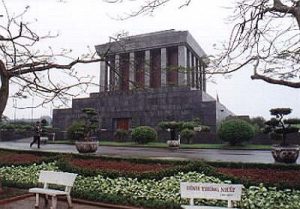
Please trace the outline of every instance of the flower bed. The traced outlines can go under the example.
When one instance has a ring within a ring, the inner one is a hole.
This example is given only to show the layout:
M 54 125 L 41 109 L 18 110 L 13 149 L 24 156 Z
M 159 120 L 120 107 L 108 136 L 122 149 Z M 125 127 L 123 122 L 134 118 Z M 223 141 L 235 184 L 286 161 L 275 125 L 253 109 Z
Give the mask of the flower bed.
M 10 166 L 6 166 L 0 167 L 0 174 L 3 185 L 10 186 L 15 186 L 18 188 L 27 188 L 32 187 L 37 185 L 38 176 L 40 171 L 43 170 L 58 170 L 58 167 L 57 167 L 55 162 L 47 163 L 42 162 L 41 164 L 35 164 L 35 163 L 31 165 L 15 166 L 14 165 Z
M 183 181 L 196 182 L 229 183 L 216 177 L 200 172 L 181 172 L 169 177 L 165 177 L 159 180 L 151 179 L 144 179 L 140 180 L 136 179 L 123 177 L 111 178 L 100 175 L 87 177 L 80 175 L 77 178 L 73 190 L 74 197 L 104 202 L 115 203 L 127 205 L 134 205 L 147 208 L 164 209 L 170 208 L 175 209 L 180 208 L 180 204 L 186 204 L 188 200 L 181 200 L 179 192 L 179 183 Z M 275 188 L 268 188 L 261 185 L 259 186 L 250 186 L 244 190 L 240 207 L 242 209 L 300 209 L 300 191 L 287 189 L 285 190 L 279 190 Z M 56 162 L 49 163 L 35 164 L 28 166 L 8 166 L 0 168 L 0 174 L 4 180 L 3 184 L 8 184 L 27 188 L 37 184 L 37 178 L 40 170 L 59 170 Z M 201 200 L 201 204 L 214 205 L 218 206 L 227 204 L 223 201 L 207 200 Z
M 300 176 L 300 171 L 298 170 L 288 170 L 268 169 L 246 168 L 216 168 L 218 172 L 222 173 L 223 174 L 235 177 L 237 177 L 243 180 L 250 180 L 251 182 L 268 184 L 277 185 L 284 185 L 287 187 L 299 185 L 300 187 L 300 182 L 299 178 L 295 178 Z
M 70 165 L 74 166 L 78 168 L 82 168 L 83 167 L 88 169 L 101 170 L 115 171 L 124 172 L 137 172 L 141 173 L 148 172 L 156 172 L 161 171 L 168 168 L 175 167 L 175 166 L 170 164 L 152 163 L 146 163 L 148 164 L 142 163 L 135 163 L 127 161 L 121 160 L 122 161 L 110 160 L 105 160 L 100 158 L 98 159 L 78 159 L 74 158 L 70 160 L 69 161 Z
M 196 169 L 204 167 L 202 162 L 184 162 L 164 161 L 140 159 L 119 159 L 99 157 L 86 157 L 78 158 L 82 156 L 65 156 L 59 160 L 57 164 L 60 169 L 69 172 L 80 174 L 84 176 L 95 176 L 99 175 L 112 178 L 122 177 L 142 179 L 161 179 L 167 176 L 171 176 L 179 172 L 187 172 Z
M 181 199 L 179 192 L 179 185 L 181 181 L 215 183 L 242 183 L 247 186 L 243 193 L 240 209 L 300 209 L 300 191 L 295 189 L 287 189 L 289 184 L 291 186 L 300 185 L 300 181 L 297 177 L 300 173 L 299 167 L 281 167 L 277 165 L 274 168 L 270 165 L 261 165 L 239 164 L 224 166 L 211 167 L 201 162 L 171 162 L 167 161 L 135 160 L 116 159 L 85 156 L 65 156 L 58 161 L 53 161 L 53 158 L 40 156 L 36 154 L 9 152 L 4 153 L 0 150 L 0 157 L 18 161 L 29 165 L 16 166 L 16 164 L 8 166 L 0 165 L 0 176 L 4 186 L 13 186 L 19 188 L 29 188 L 37 185 L 37 181 L 40 170 L 57 170 L 79 173 L 72 191 L 74 197 L 97 201 L 127 205 L 132 205 L 146 208 L 165 209 L 170 208 L 175 209 L 180 208 L 180 204 L 186 204 L 187 200 Z M 225 206 L 226 202 L 222 201 L 208 200 L 198 200 L 202 204 L 220 206 Z M 45 162 L 31 163 L 30 160 L 26 161 L 22 161 L 25 157 L 33 155 L 33 159 L 46 160 Z M 266 187 L 259 183 L 266 183 L 275 186 L 278 182 L 282 182 L 279 189 L 272 187 Z M 47 162 L 51 159 L 53 162 Z
M 27 153 L 19 153 L 7 151 L 0 150 L 0 165 L 13 165 L 11 164 L 18 165 L 31 164 L 35 163 L 39 163 L 47 159 L 47 157 L 39 155 Z

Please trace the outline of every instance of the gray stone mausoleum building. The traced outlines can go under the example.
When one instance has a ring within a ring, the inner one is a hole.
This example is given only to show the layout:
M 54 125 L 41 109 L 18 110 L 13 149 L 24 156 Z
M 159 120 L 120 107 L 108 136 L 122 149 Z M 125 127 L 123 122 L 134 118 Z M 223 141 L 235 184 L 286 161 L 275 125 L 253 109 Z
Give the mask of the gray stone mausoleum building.
M 57 109 L 53 111 L 53 126 L 64 130 L 75 120 L 80 118 L 81 110 L 86 107 L 91 107 L 96 109 L 99 115 L 101 128 L 113 131 L 119 128 L 127 129 L 142 125 L 147 125 L 155 127 L 161 121 L 178 120 L 187 121 L 196 118 L 200 118 L 203 124 L 210 126 L 212 131 L 215 131 L 218 123 L 227 116 L 232 114 L 228 109 L 206 93 L 206 78 L 205 69 L 207 66 L 207 57 L 205 53 L 188 31 L 182 31 L 168 30 L 123 38 L 118 41 L 95 46 L 97 53 L 107 61 L 100 62 L 100 91 L 97 93 L 91 93 L 89 98 L 73 99 L 72 104 L 72 108 L 66 109 Z

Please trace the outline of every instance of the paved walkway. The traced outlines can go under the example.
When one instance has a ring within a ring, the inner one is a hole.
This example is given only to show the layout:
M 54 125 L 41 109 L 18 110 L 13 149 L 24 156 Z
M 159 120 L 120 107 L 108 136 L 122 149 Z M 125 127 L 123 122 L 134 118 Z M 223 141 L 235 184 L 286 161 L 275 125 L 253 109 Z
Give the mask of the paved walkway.
M 166 148 L 152 148 L 130 147 L 120 147 L 100 146 L 95 154 L 101 156 L 126 157 L 133 158 L 138 157 L 156 159 L 182 159 L 186 160 L 193 159 L 201 159 L 207 161 L 237 162 L 262 163 L 275 163 L 272 157 L 270 151 L 254 150 L 231 150 L 209 149 L 181 149 L 172 151 Z M 19 141 L 11 142 L 0 142 L 0 148 L 22 150 L 29 150 L 53 152 L 66 153 L 78 153 L 74 145 L 55 144 L 51 144 L 41 145 L 41 149 L 37 149 L 35 144 L 32 149 L 28 146 L 31 139 L 24 139 Z M 297 164 L 300 164 L 300 159 L 298 159 Z
M 30 197 L 21 200 L 15 201 L 2 205 L 0 205 L 0 209 L 35 209 L 35 197 Z M 92 206 L 87 205 L 83 204 L 80 204 L 74 203 L 73 205 L 73 209 L 110 209 L 106 207 Z M 44 202 L 43 198 L 40 198 L 41 202 L 40 203 L 40 209 L 49 209 L 51 204 L 51 200 L 49 200 L 49 204 L 46 206 L 44 203 Z M 57 208 L 68 208 L 66 201 L 58 201 Z

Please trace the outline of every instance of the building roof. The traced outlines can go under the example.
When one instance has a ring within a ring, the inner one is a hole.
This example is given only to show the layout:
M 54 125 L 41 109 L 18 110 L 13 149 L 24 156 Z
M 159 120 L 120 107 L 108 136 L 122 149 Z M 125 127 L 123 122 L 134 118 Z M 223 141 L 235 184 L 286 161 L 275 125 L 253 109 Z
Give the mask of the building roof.
M 189 50 L 193 51 L 195 55 L 199 57 L 199 58 L 208 56 L 188 31 L 178 31 L 171 29 L 173 30 L 168 30 L 149 33 L 126 37 L 122 38 L 118 41 L 110 42 L 103 44 L 95 46 L 97 52 L 99 56 L 104 56 L 113 54 L 117 54 L 130 52 L 137 51 L 149 50 L 157 48 L 163 48 L 172 46 L 185 45 L 189 48 Z

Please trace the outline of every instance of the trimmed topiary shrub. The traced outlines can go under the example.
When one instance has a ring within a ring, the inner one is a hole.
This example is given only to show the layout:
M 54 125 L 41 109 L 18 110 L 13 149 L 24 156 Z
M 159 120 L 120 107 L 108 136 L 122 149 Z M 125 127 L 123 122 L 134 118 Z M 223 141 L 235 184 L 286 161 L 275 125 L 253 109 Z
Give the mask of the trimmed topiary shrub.
M 75 121 L 68 127 L 67 131 L 67 135 L 69 139 L 74 140 L 79 140 L 79 139 L 84 137 L 83 131 L 84 127 L 84 122 L 79 120 L 80 121 Z
M 141 127 L 137 127 L 132 130 L 132 138 L 135 142 L 140 144 L 144 144 L 155 141 L 157 138 L 157 134 L 156 130 L 150 127 L 146 126 L 139 126 Z
M 193 127 L 201 126 L 196 123 L 192 121 L 187 121 L 189 122 L 183 122 L 180 128 L 182 129 L 180 130 L 188 129 L 192 130 L 195 128 Z
M 190 129 L 186 128 L 187 129 L 184 129 L 180 132 L 181 140 L 183 140 L 187 142 L 189 144 L 193 143 L 192 142 L 192 139 L 195 135 L 195 131 L 194 131 Z
M 229 144 L 234 146 L 235 145 L 240 144 L 245 141 L 248 141 L 255 135 L 253 126 L 249 123 L 243 120 L 237 119 L 232 119 L 230 120 L 224 121 L 220 126 L 219 130 L 218 131 L 218 135 L 221 140 L 227 142 L 229 142 Z
M 118 138 L 117 139 L 117 140 L 122 141 L 123 141 L 128 137 L 129 133 L 129 131 L 124 129 L 117 129 L 114 133 L 114 137 Z
M 300 124 L 300 119 L 295 118 L 293 119 L 284 119 L 283 120 L 284 116 L 289 115 L 292 111 L 292 109 L 288 108 L 275 108 L 270 110 L 272 116 L 275 116 L 269 120 L 265 122 L 266 126 L 264 130 L 265 133 L 269 133 L 272 139 L 278 140 L 282 141 L 280 143 L 281 146 L 287 146 L 289 145 L 287 141 L 286 140 L 286 136 L 287 134 L 296 133 L 300 130 L 299 129 L 297 125 Z
M 258 117 L 254 117 L 250 119 L 250 122 L 253 126 L 256 134 L 258 133 L 262 133 L 265 127 L 265 123 L 266 121 L 263 117 L 259 116 Z

